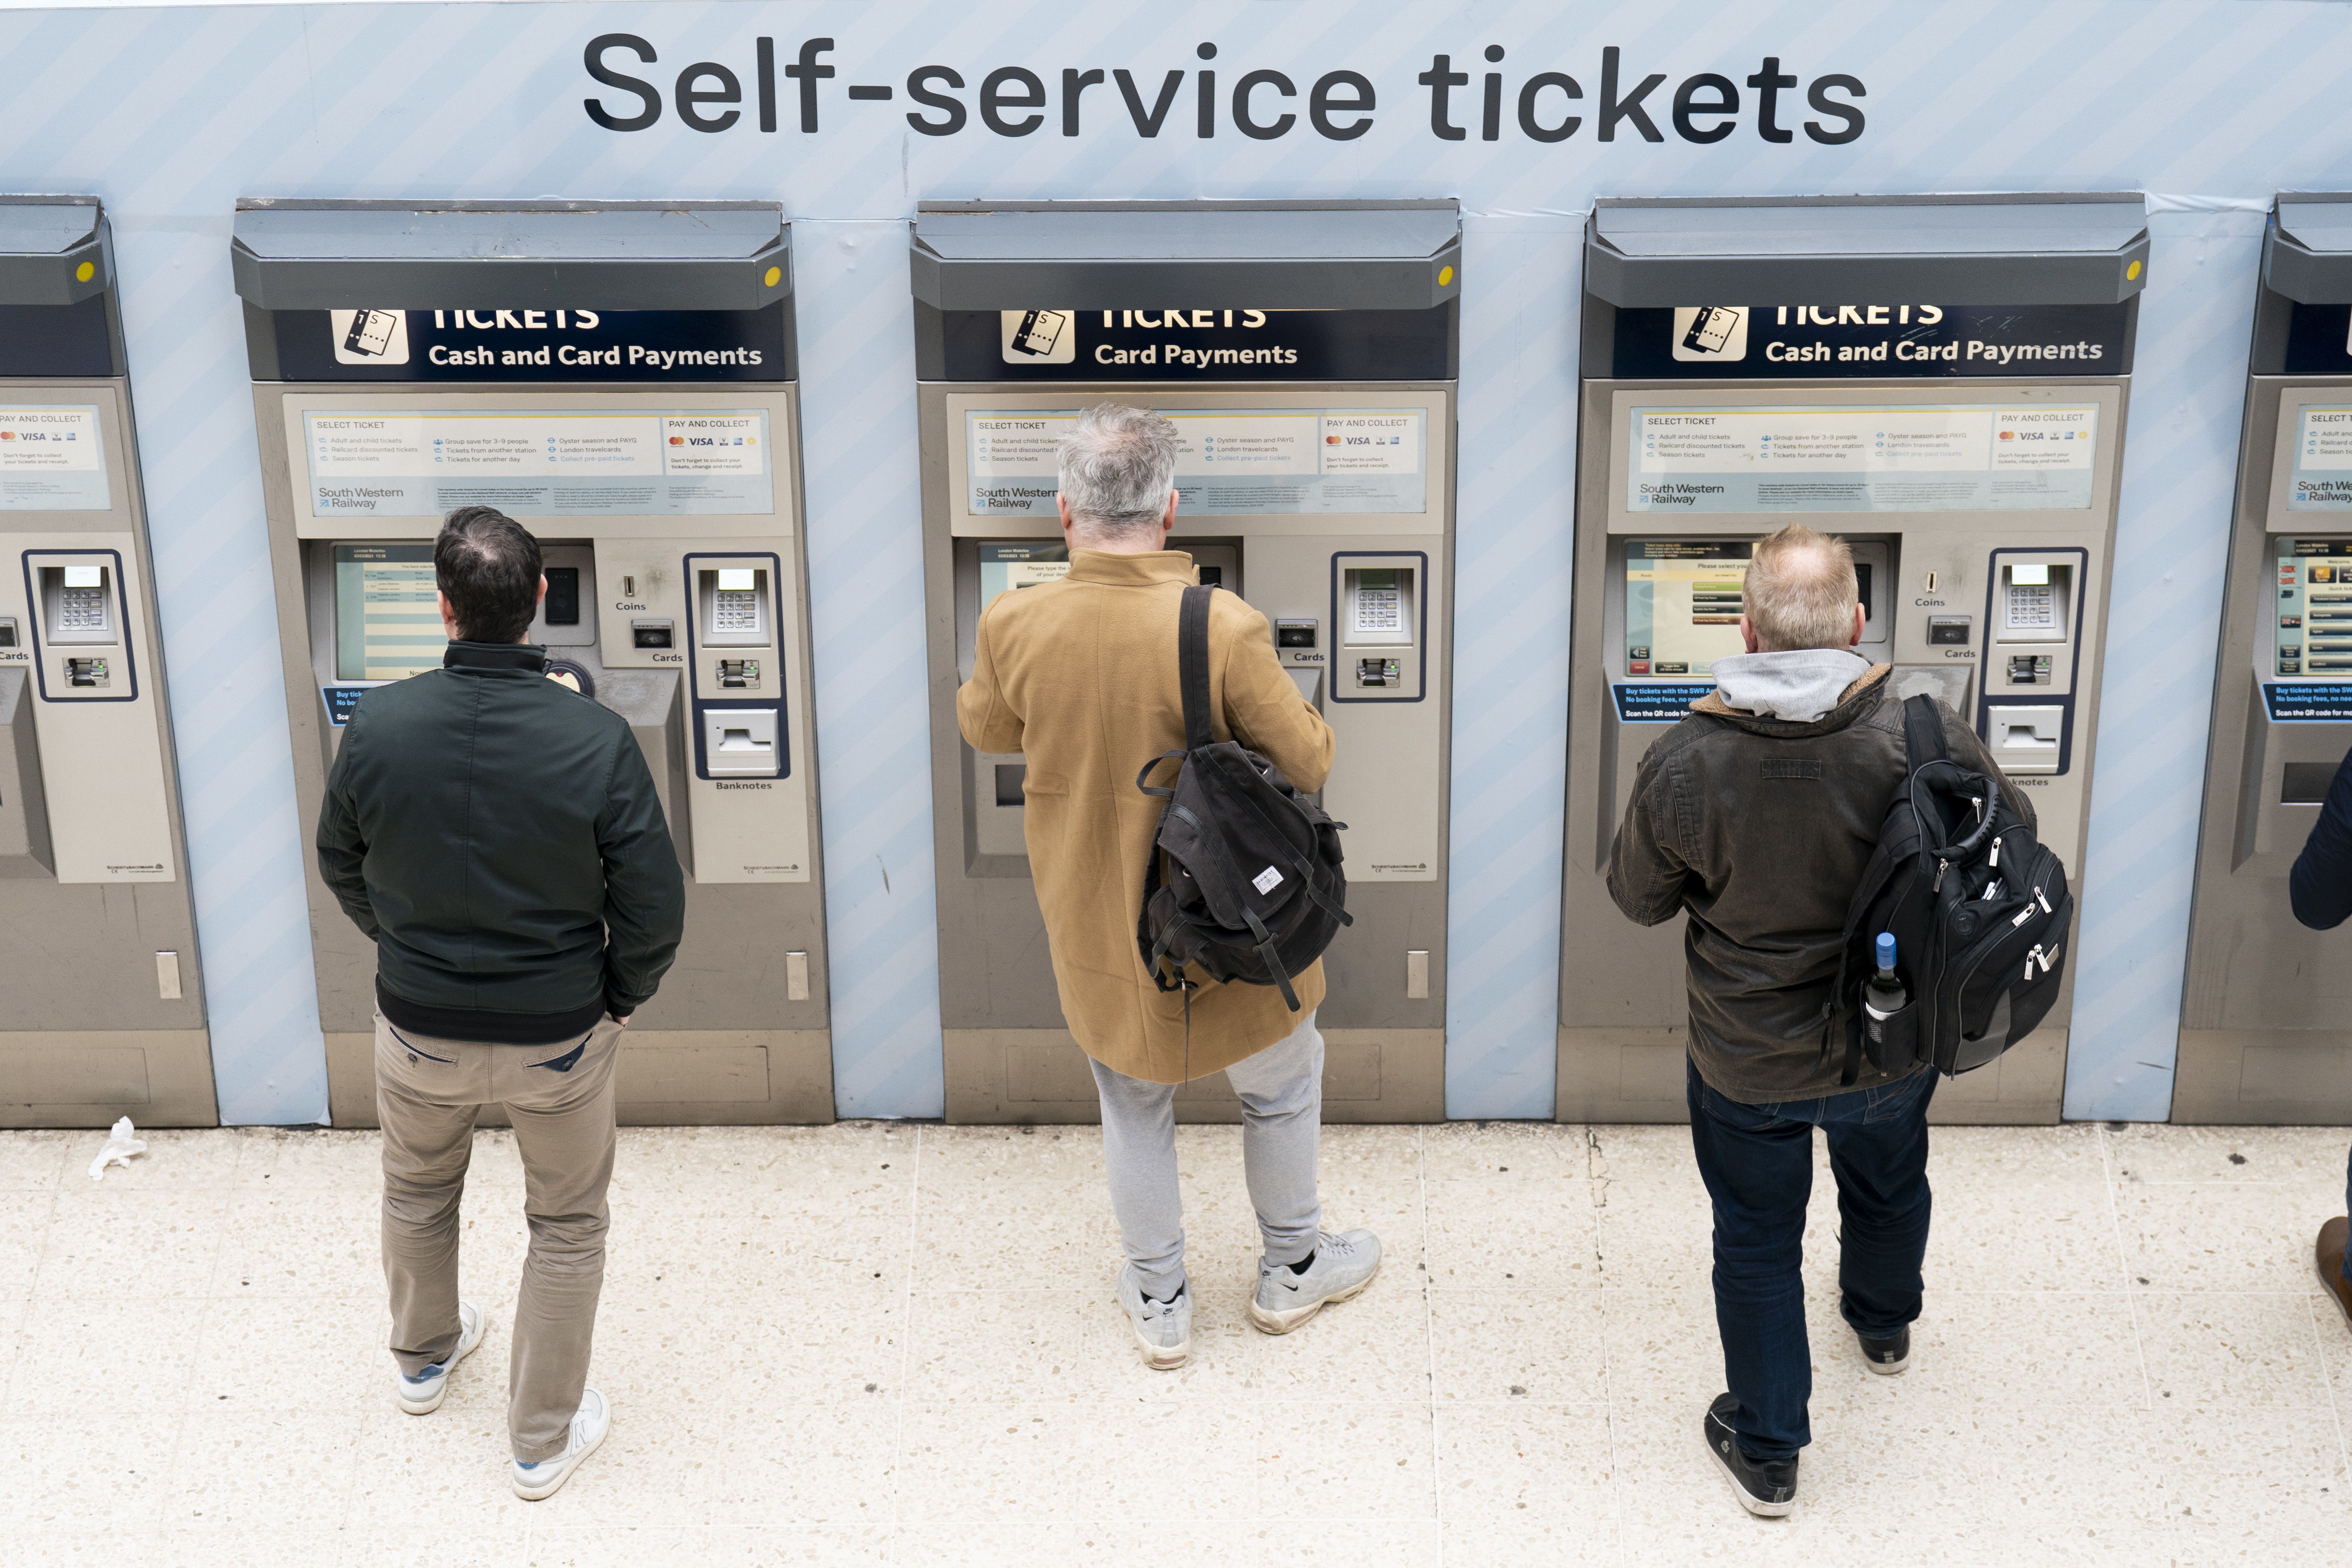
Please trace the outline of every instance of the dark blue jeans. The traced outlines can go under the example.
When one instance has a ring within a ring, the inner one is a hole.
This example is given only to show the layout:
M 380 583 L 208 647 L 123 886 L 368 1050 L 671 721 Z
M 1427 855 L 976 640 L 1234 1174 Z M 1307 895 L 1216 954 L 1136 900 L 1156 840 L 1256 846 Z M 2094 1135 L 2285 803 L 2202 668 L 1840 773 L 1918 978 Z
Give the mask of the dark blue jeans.
M 1891 1085 L 1775 1105 L 1747 1105 L 1706 1088 L 1694 1067 L 1686 1070 L 1694 1151 L 1713 1205 L 1716 1304 L 1728 1388 L 1739 1404 L 1731 1422 L 1743 1454 L 1763 1463 L 1788 1458 L 1809 1442 L 1810 1353 L 1801 1268 L 1802 1238 L 1812 1178 L 1811 1133 L 1817 1124 L 1823 1130 L 1839 1193 L 1843 1316 L 1861 1336 L 1886 1339 L 1918 1317 L 1922 1297 L 1921 1268 L 1931 1215 L 1926 1116 L 1937 1074 L 1927 1068 Z

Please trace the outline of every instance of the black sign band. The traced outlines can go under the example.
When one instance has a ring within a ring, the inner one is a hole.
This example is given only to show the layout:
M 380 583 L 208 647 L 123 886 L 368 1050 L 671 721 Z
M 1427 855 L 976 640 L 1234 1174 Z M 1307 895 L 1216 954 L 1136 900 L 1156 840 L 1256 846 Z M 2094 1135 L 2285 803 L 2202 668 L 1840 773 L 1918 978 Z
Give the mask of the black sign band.
M 944 379 L 958 381 L 1423 381 L 1452 379 L 1454 374 L 1454 306 L 1451 302 L 1421 310 L 1272 310 L 1179 308 L 933 312 L 943 342 Z
M 2131 370 L 2132 304 L 2022 306 L 1943 306 L 1922 304 L 1708 306 L 1615 310 L 1611 375 L 1627 379 L 1821 379 L 1981 377 L 2008 379 L 2118 375 Z
M 70 306 L 0 306 L 0 375 L 14 377 L 67 376 L 106 377 L 123 374 L 116 363 L 107 310 L 109 297 L 101 294 Z
M 777 382 L 795 379 L 785 300 L 763 309 L 735 311 L 601 311 L 590 310 L 280 310 L 270 313 L 277 340 L 277 379 L 307 381 L 483 382 Z

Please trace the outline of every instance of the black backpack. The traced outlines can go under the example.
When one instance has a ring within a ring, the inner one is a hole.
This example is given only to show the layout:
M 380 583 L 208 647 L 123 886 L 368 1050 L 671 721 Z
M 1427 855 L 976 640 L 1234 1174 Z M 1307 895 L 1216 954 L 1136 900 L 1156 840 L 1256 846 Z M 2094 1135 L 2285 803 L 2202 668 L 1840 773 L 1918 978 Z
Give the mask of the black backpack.
M 1137 787 L 1165 801 L 1150 858 L 1139 926 L 1139 946 L 1160 992 L 1191 989 L 1181 972 L 1193 963 L 1216 981 L 1276 985 L 1293 1012 L 1300 1006 L 1289 980 L 1321 956 L 1341 927 L 1353 923 L 1347 911 L 1339 824 L 1293 787 L 1269 761 L 1235 742 L 1212 740 L 1208 630 L 1212 586 L 1191 586 L 1183 592 L 1179 620 L 1179 663 L 1187 749 L 1154 756 L 1137 774 Z M 1171 758 L 1181 763 L 1171 789 L 1144 783 L 1154 767 Z
M 1921 1061 L 1951 1077 L 1991 1062 L 2039 1026 L 2059 995 L 2074 906 L 2063 862 L 2004 802 L 1997 780 L 1950 761 L 1939 707 L 1930 696 L 1913 696 L 1903 705 L 1908 778 L 1887 810 L 1875 851 L 1849 905 L 1837 984 L 1824 1012 L 1825 1049 L 1843 1023 L 1845 1052 L 1841 1083 L 1853 1084 L 1864 1057 L 1880 1071 L 1901 1075 Z M 1879 1020 L 1864 1015 L 1862 992 L 1875 970 L 1874 943 L 1881 931 L 1896 938 L 1896 971 L 1909 1003 Z

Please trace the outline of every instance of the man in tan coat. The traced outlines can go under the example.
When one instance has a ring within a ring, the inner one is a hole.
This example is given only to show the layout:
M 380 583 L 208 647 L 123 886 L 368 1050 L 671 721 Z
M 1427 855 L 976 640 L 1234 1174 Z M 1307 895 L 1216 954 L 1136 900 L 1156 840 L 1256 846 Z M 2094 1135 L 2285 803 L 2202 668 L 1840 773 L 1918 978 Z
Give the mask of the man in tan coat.
M 1172 1103 L 1179 1084 L 1223 1069 L 1244 1105 L 1245 1174 L 1265 1243 L 1248 1319 L 1266 1333 L 1286 1333 L 1327 1305 L 1360 1293 L 1379 1268 L 1380 1244 L 1369 1231 L 1322 1232 L 1316 1179 L 1324 1045 L 1313 1018 L 1325 989 L 1319 960 L 1292 979 L 1302 1011 L 1291 1014 L 1276 987 L 1215 984 L 1193 970 L 1190 993 L 1161 993 L 1145 965 L 1136 932 L 1162 802 L 1137 787 L 1139 769 L 1184 744 L 1176 638 L 1181 595 L 1198 579 L 1190 555 L 1164 548 L 1176 514 L 1177 430 L 1154 412 L 1106 403 L 1086 412 L 1061 447 L 1058 506 L 1069 553 L 1066 577 L 998 595 L 979 619 L 973 678 L 957 697 L 961 734 L 977 751 L 1024 753 L 1025 840 L 1066 1022 L 1091 1061 L 1101 1096 L 1106 1165 L 1127 1259 L 1117 1284 L 1149 1366 L 1173 1369 L 1189 1358 L 1192 1303 L 1185 1280 Z M 1330 769 L 1333 733 L 1278 664 L 1267 619 L 1230 593 L 1213 595 L 1209 637 L 1213 737 L 1259 752 L 1299 789 L 1320 789 Z M 1172 781 L 1172 761 L 1152 781 Z

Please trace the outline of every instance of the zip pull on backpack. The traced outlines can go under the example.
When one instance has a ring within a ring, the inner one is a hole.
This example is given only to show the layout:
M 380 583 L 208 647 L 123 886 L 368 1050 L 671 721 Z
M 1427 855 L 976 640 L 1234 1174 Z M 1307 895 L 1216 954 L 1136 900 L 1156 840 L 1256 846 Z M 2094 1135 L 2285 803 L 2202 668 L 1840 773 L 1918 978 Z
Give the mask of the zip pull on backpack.
M 1139 947 L 1160 991 L 1189 990 L 1183 969 L 1195 964 L 1213 980 L 1277 986 L 1293 1013 L 1300 1006 L 1289 980 L 1317 960 L 1351 918 L 1346 911 L 1339 824 L 1295 789 L 1268 760 L 1234 742 L 1213 742 L 1208 630 L 1213 586 L 1190 586 L 1183 591 L 1179 621 L 1180 682 L 1186 733 L 1184 750 L 1154 756 L 1137 774 L 1138 789 L 1165 800 L 1147 873 L 1139 927 Z M 1172 787 L 1154 787 L 1144 780 L 1162 761 L 1181 763 Z
M 1914 695 L 1904 705 L 1907 778 L 1887 810 L 1876 848 L 1850 902 L 1837 980 L 1823 1011 L 1823 1051 L 1833 1050 L 1843 1029 L 1842 1086 L 1854 1083 L 1864 1057 L 1881 1072 L 1901 1074 L 1923 1061 L 1949 1077 L 1991 1062 L 2037 1027 L 2059 996 L 2074 906 L 2063 862 L 2005 803 L 1997 780 L 1952 762 L 1939 710 L 1933 698 Z M 1882 931 L 1896 938 L 1896 973 L 1910 1001 L 1864 1033 L 1861 990 L 1874 969 L 1873 948 Z

